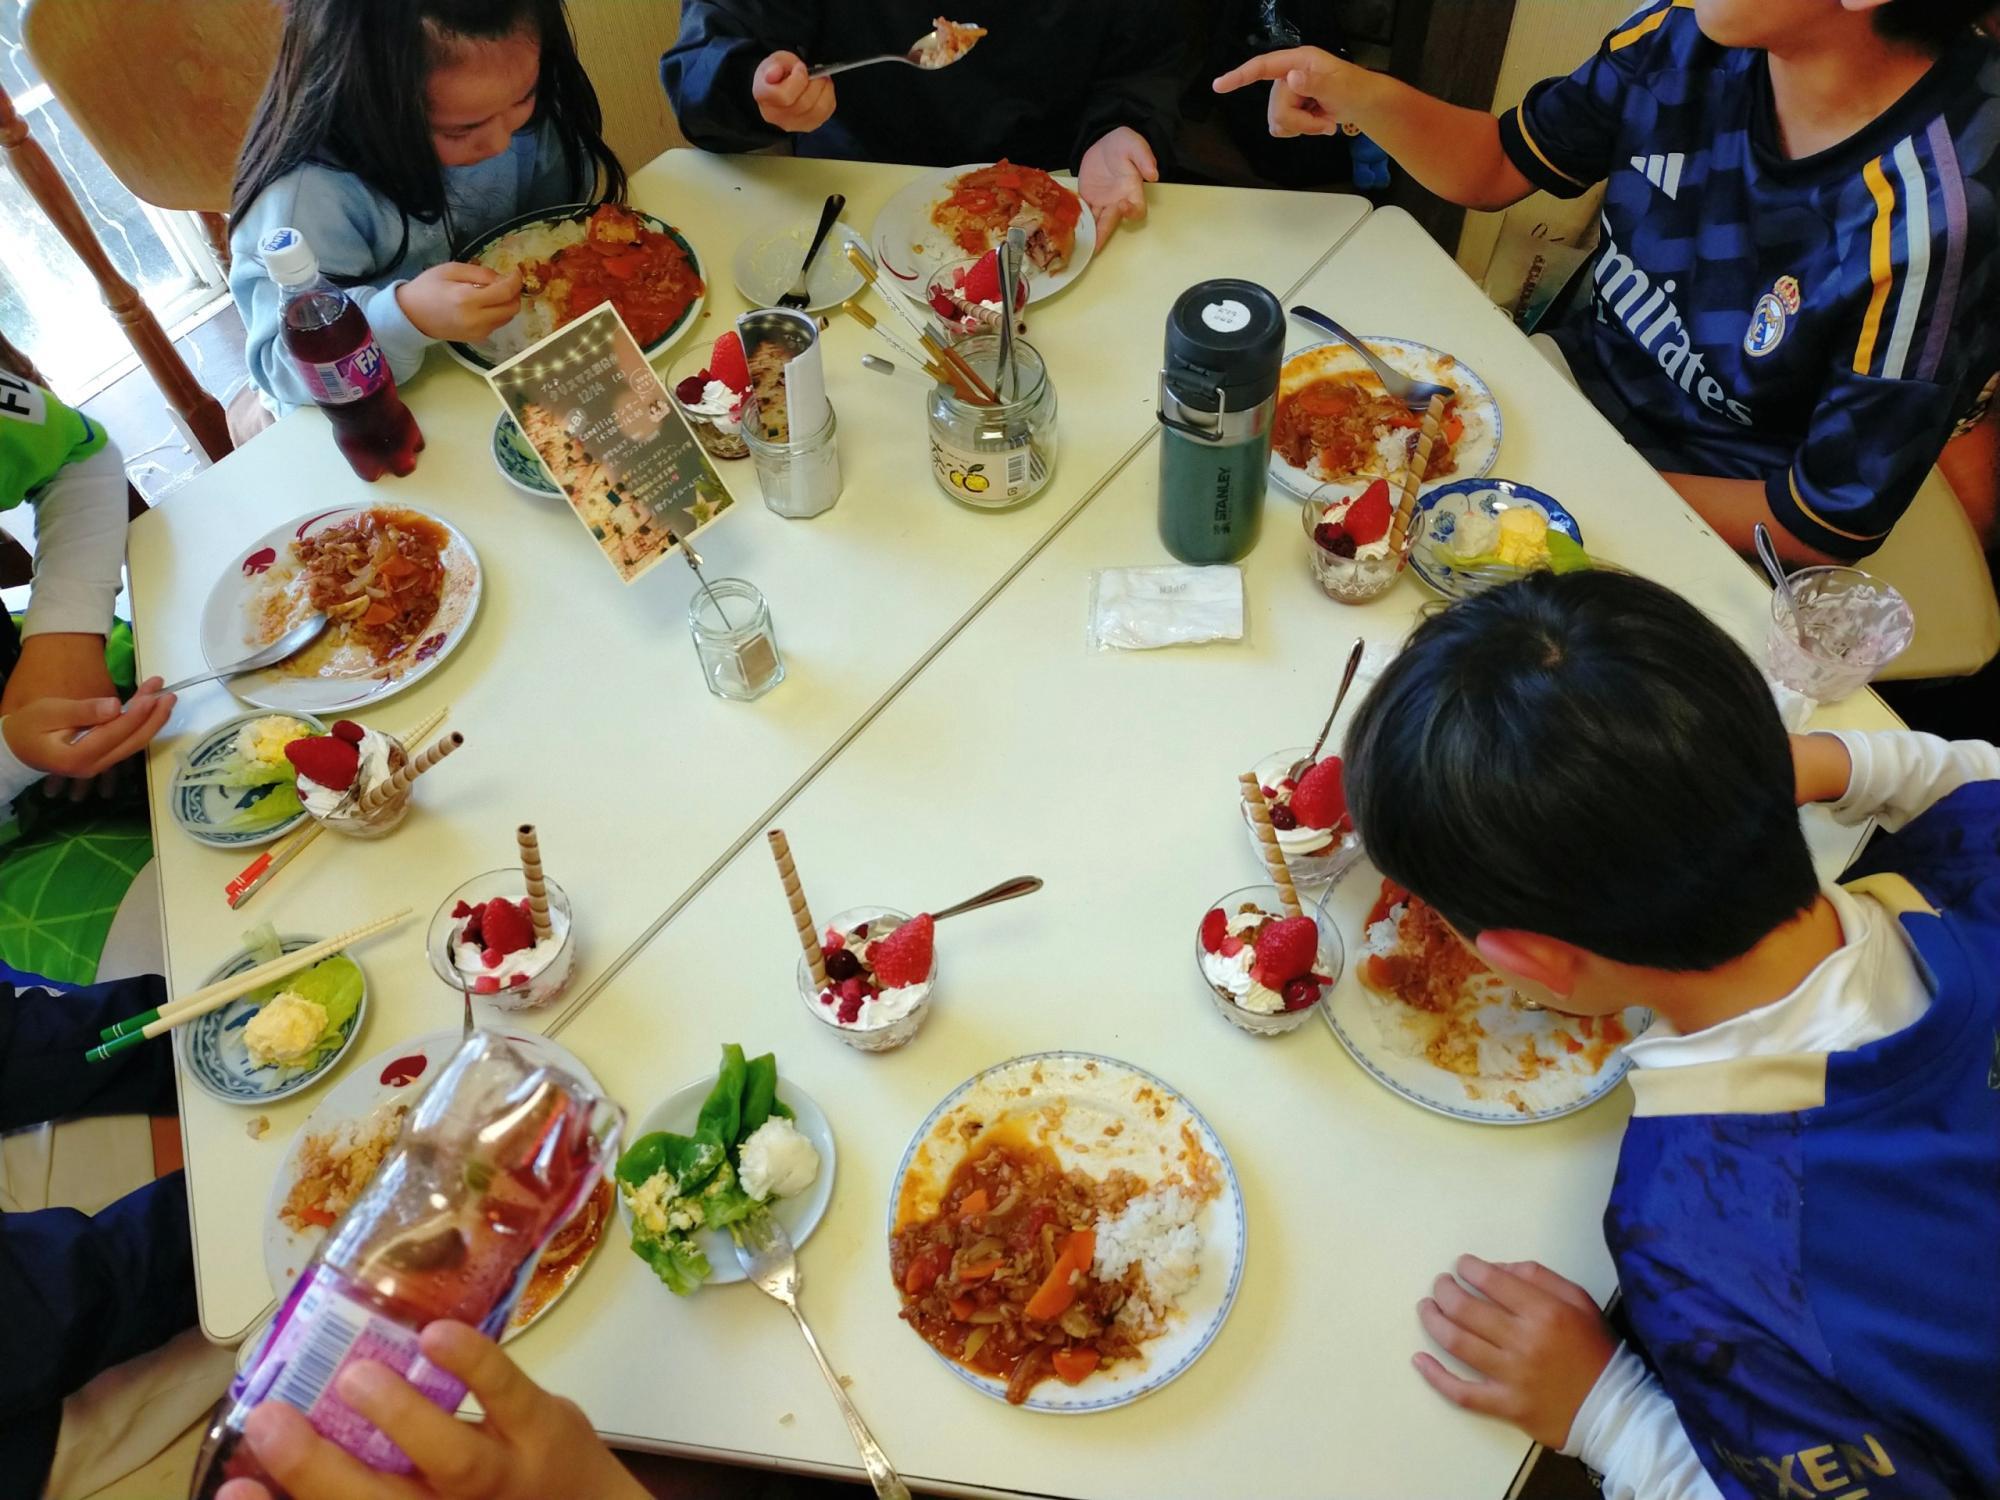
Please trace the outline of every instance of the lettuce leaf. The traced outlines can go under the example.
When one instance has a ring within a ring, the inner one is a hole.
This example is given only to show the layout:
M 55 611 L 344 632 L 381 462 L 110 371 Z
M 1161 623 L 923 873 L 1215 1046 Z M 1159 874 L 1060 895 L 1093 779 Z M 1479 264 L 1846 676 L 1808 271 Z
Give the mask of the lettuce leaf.
M 726 1153 L 716 1142 L 665 1132 L 653 1132 L 633 1142 L 619 1157 L 614 1174 L 619 1182 L 636 1189 L 663 1169 L 675 1180 L 676 1197 L 692 1197 L 702 1189 L 725 1163 Z
M 706 1229 L 717 1230 L 726 1228 L 747 1218 L 761 1206 L 741 1187 L 734 1169 L 725 1162 L 699 1198 Z
M 224 830 L 245 831 L 274 826 L 298 816 L 304 811 L 294 780 L 288 780 L 276 785 L 266 794 L 239 806 L 238 811 L 220 825 Z
M 635 1233 L 630 1242 L 633 1252 L 650 1265 L 660 1280 L 676 1295 L 687 1296 L 696 1292 L 711 1274 L 712 1268 L 702 1250 L 691 1241 L 677 1237 L 663 1240 L 641 1233 Z
M 710 1140 L 730 1152 L 736 1144 L 748 1074 L 748 1065 L 742 1047 L 731 1042 L 723 1046 L 723 1059 L 716 1083 L 701 1108 L 695 1132 L 696 1138 Z

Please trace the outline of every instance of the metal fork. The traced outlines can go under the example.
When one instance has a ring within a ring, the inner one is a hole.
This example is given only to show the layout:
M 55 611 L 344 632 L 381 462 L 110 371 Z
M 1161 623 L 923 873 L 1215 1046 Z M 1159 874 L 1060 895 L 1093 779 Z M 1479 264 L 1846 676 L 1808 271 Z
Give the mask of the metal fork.
M 736 1226 L 735 1254 L 747 1277 L 768 1295 L 788 1307 L 837 1402 L 877 1495 L 882 1500 L 911 1500 L 911 1493 L 865 1424 L 798 1307 L 797 1294 L 802 1280 L 790 1236 L 768 1211 L 760 1210 Z
M 1413 411 L 1424 412 L 1435 395 L 1455 396 L 1456 392 L 1448 385 L 1415 380 L 1396 371 L 1373 353 L 1363 341 L 1324 313 L 1302 305 L 1295 305 L 1289 309 L 1290 316 L 1329 334 L 1353 348 L 1374 373 L 1391 399 L 1399 401 Z
M 846 206 L 845 196 L 837 193 L 826 198 L 821 217 L 802 262 L 801 267 L 790 289 L 778 299 L 778 307 L 802 310 L 810 305 L 809 272 L 823 244 Z

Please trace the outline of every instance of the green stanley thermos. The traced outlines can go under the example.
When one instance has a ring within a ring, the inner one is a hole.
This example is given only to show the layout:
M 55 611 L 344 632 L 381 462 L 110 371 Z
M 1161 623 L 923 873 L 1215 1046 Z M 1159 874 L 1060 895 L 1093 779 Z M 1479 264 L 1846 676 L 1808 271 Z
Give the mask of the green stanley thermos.
M 1244 280 L 1218 279 L 1195 284 L 1177 299 L 1168 317 L 1159 392 L 1160 452 L 1159 529 L 1163 543 L 1178 560 L 1197 565 L 1233 562 L 1247 555 L 1257 540 L 1285 336 L 1285 313 L 1277 298 L 1264 287 Z

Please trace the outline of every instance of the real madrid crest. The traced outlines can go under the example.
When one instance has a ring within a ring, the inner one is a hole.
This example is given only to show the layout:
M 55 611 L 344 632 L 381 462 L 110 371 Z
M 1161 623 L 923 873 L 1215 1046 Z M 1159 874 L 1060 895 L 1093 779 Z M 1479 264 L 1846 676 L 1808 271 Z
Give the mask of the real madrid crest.
M 1787 307 L 1780 293 L 1775 290 L 1760 297 L 1754 308 L 1743 341 L 1744 350 L 1752 357 L 1762 357 L 1773 351 L 1783 339 L 1788 319 Z
M 1773 292 L 1778 298 L 1788 316 L 1796 315 L 1800 309 L 1802 298 L 1802 292 L 1800 284 L 1796 277 L 1786 275 L 1780 277 L 1774 285 Z

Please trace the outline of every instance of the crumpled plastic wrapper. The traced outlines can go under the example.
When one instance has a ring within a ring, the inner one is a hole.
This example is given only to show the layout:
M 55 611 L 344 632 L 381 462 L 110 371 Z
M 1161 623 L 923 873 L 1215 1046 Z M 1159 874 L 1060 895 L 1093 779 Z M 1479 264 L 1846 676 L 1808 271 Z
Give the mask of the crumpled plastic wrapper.
M 1088 643 L 1093 650 L 1139 650 L 1242 639 L 1245 620 L 1242 572 L 1234 564 L 1202 567 L 1168 565 L 1097 570 L 1091 574 Z

